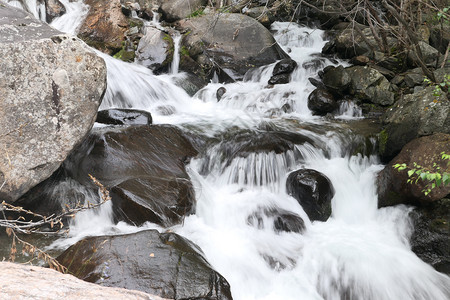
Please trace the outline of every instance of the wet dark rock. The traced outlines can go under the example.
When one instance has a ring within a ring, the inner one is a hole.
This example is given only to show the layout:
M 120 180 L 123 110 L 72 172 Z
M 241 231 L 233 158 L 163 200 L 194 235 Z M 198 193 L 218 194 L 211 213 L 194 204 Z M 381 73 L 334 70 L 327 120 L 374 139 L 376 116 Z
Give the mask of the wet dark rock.
M 331 201 L 335 192 L 334 188 L 330 180 L 323 174 L 317 171 L 310 169 L 300 169 L 289 174 L 286 183 L 286 187 L 287 193 L 296 199 L 302 207 L 312 222 L 313 220 L 325 221 L 331 216 Z
M 338 104 L 331 93 L 325 90 L 319 88 L 314 90 L 308 97 L 308 108 L 312 111 L 314 115 L 325 115 L 334 111 L 338 108 Z
M 324 74 L 322 79 L 323 83 L 333 94 L 340 95 L 344 94 L 347 89 L 350 85 L 351 81 L 351 78 L 344 67 L 341 64 L 337 67 L 327 67 L 323 70 Z
M 288 73 L 289 74 L 293 72 L 297 66 L 297 62 L 289 58 L 279 61 L 275 66 L 272 74 L 273 75 L 277 75 L 284 74 Z
M 191 212 L 195 202 L 195 197 L 193 188 L 185 169 L 185 164 L 190 157 L 194 156 L 198 153 L 177 127 L 167 126 L 132 126 L 127 128 L 105 129 L 100 128 L 94 131 L 89 137 L 64 165 L 70 176 L 84 185 L 93 187 L 87 174 L 91 174 L 96 178 L 107 188 L 111 191 L 114 213 L 117 220 L 124 220 L 130 223 L 139 224 L 149 221 L 165 226 L 169 226 L 181 222 L 183 216 Z
M 224 154 L 223 156 L 226 160 L 230 161 L 238 156 L 242 157 L 246 157 L 251 153 L 263 153 L 274 152 L 278 154 L 287 152 L 289 150 L 293 150 L 296 144 L 297 145 L 308 143 L 315 146 L 314 140 L 302 134 L 285 131 L 242 131 L 238 132 L 230 132 L 223 136 L 217 136 L 223 141 L 219 144 L 221 149 Z
M 115 287 L 137 290 L 157 295 L 165 298 L 178 299 L 232 300 L 230 286 L 226 279 L 214 270 L 206 260 L 200 248 L 192 242 L 174 233 L 160 233 L 155 230 L 146 230 L 134 234 L 97 237 L 90 237 L 80 241 L 68 249 L 57 258 L 60 263 L 67 267 L 70 273 L 83 280 L 104 286 Z
M 239 14 L 219 13 L 221 14 L 208 14 L 185 20 L 179 22 L 182 29 L 186 30 L 182 40 L 182 46 L 189 52 L 189 56 L 201 66 L 204 73 L 212 77 L 211 69 L 218 66 L 233 79 L 241 79 L 249 69 L 266 65 L 288 57 L 288 56 L 278 45 L 275 41 L 270 31 L 253 18 Z
M 416 138 L 440 132 L 450 134 L 450 103 L 447 99 L 447 94 L 443 93 L 438 97 L 433 96 L 434 87 L 430 86 L 417 93 L 403 96 L 384 116 L 385 129 L 380 133 L 379 144 L 380 154 L 383 161 L 387 163 L 398 154 L 404 145 Z
M 221 87 L 217 90 L 216 95 L 217 101 L 219 102 L 224 94 L 226 93 L 226 89 L 225 87 Z
M 431 265 L 438 271 L 450 275 L 450 228 L 448 222 L 449 222 L 450 208 L 450 198 L 444 198 L 437 201 L 428 206 L 416 208 L 411 214 L 414 227 L 414 231 L 410 241 L 413 252 L 420 258 L 427 263 Z
M 325 85 L 320 80 L 310 77 L 308 79 L 312 85 L 316 87 L 316 88 L 325 89 L 326 89 Z
M 62 3 L 58 0 L 45 0 L 46 16 L 46 21 L 47 23 L 51 23 L 54 19 L 63 15 L 66 13 L 66 9 Z
M 314 58 L 313 60 L 307 61 L 302 64 L 302 68 L 307 69 L 311 69 L 315 70 L 322 69 L 326 62 L 325 58 Z
M 98 56 L 78 38 L 63 34 L 20 9 L 14 8 L 2 2 L 0 9 L 0 69 L 2 79 L 0 81 L 0 123 L 1 129 L 0 144 L 5 154 L 0 157 L 0 178 L 2 186 L 0 196 L 2 200 L 13 202 L 33 187 L 49 177 L 54 173 L 73 149 L 82 141 L 94 124 L 96 114 L 106 88 L 106 67 L 104 61 Z
M 104 124 L 113 125 L 148 125 L 152 124 L 152 117 L 150 113 L 146 111 L 130 109 L 110 109 L 106 110 L 98 111 L 96 122 Z
M 414 163 L 419 165 L 428 170 L 436 170 L 435 164 L 444 172 L 450 173 L 450 165 L 448 165 L 448 161 L 441 158 L 441 152 L 448 152 L 450 143 L 450 134 L 439 133 L 415 139 L 405 145 L 399 154 L 387 164 L 385 168 L 379 173 L 377 181 L 378 197 L 378 207 L 400 204 L 424 204 L 436 201 L 446 196 L 450 193 L 450 185 L 433 188 L 427 196 L 422 192 L 426 187 L 426 181 L 419 180 L 418 182 L 413 184 L 407 183 L 408 178 L 407 171 L 415 168 Z M 396 164 L 401 164 L 406 163 L 408 169 L 402 171 L 392 168 Z
M 289 83 L 290 79 L 290 74 L 278 74 L 280 75 L 275 75 L 273 76 L 269 79 L 268 84 L 272 85 L 279 84 L 285 84 Z
M 279 84 L 284 84 L 289 83 L 290 79 L 290 74 L 294 71 L 297 66 L 297 63 L 293 60 L 289 58 L 282 60 L 276 64 L 272 73 L 272 77 L 269 79 L 268 84 L 272 85 Z
M 173 79 L 175 84 L 180 87 L 191 97 L 201 89 L 207 85 L 206 81 L 204 81 L 201 77 L 191 73 L 185 73 L 184 72 L 183 77 L 177 77 Z
M 247 222 L 249 225 L 257 227 L 258 229 L 271 228 L 277 232 L 289 232 L 302 233 L 306 228 L 303 219 L 298 215 L 294 213 L 278 208 L 260 207 L 259 209 L 247 218 Z

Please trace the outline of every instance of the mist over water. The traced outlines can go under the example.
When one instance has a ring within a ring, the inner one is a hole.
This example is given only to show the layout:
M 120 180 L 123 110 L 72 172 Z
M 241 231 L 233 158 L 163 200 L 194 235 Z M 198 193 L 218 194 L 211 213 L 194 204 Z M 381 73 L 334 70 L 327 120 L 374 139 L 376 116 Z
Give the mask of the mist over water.
M 188 170 L 196 191 L 197 205 L 195 214 L 185 218 L 183 224 L 170 229 L 198 243 L 208 260 L 230 283 L 234 299 L 240 300 L 285 299 L 450 299 L 450 279 L 423 262 L 410 250 L 409 240 L 412 230 L 408 215 L 411 208 L 404 206 L 377 209 L 375 176 L 382 168 L 376 156 L 349 155 L 350 131 L 342 129 L 340 123 L 313 116 L 307 106 L 307 97 L 314 89 L 308 78 L 317 76 L 317 71 L 333 62 L 320 56 L 324 42 L 321 30 L 306 28 L 295 24 L 275 22 L 273 26 L 274 36 L 283 49 L 299 64 L 289 83 L 268 87 L 267 83 L 275 64 L 259 68 L 247 74 L 243 81 L 229 84 L 211 83 L 191 97 L 174 82 L 186 76 L 172 68 L 172 74 L 156 76 L 147 68 L 134 64 L 125 63 L 98 52 L 105 60 L 108 71 L 108 88 L 100 109 L 116 107 L 142 109 L 151 112 L 156 124 L 167 123 L 176 125 L 184 130 L 210 137 L 235 130 L 240 131 L 260 132 L 267 127 L 308 135 L 315 143 L 305 143 L 283 153 L 259 152 L 223 159 L 225 140 L 219 141 L 189 163 Z M 311 222 L 298 202 L 286 193 L 285 182 L 289 173 L 300 168 L 309 168 L 322 172 L 331 180 L 336 192 L 332 202 L 332 217 L 325 222 Z M 132 232 L 157 226 L 150 224 L 138 227 L 113 222 L 110 202 L 97 210 L 78 214 L 72 223 L 69 237 L 57 241 L 50 247 L 65 248 L 85 236 Z M 303 233 L 274 231 L 270 216 L 262 216 L 262 226 L 253 226 L 248 217 L 265 210 L 284 210 L 298 215 L 304 220 L 306 229 Z M 86 7 L 80 2 L 61 0 L 69 12 L 50 25 L 73 34 L 86 13 Z M 360 109 L 351 102 L 340 109 L 340 117 L 351 121 L 361 117 Z M 215 92 L 222 86 L 227 89 L 219 103 Z M 287 104 L 291 109 L 287 111 L 280 109 Z M 99 195 L 86 195 L 94 200 Z

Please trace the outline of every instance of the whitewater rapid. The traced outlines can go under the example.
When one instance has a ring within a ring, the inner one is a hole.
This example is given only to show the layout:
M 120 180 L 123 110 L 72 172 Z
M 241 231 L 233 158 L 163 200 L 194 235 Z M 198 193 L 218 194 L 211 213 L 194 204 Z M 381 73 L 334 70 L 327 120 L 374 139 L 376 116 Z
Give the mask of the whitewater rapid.
M 321 146 L 316 148 L 310 144 L 299 145 L 285 153 L 253 153 L 245 157 L 236 157 L 226 164 L 217 159 L 223 154 L 219 144 L 214 145 L 202 155 L 193 159 L 187 167 L 195 189 L 197 202 L 196 213 L 185 218 L 183 224 L 170 229 L 199 244 L 212 266 L 227 279 L 231 286 L 233 298 L 237 300 L 268 299 L 450 299 L 450 279 L 420 260 L 410 249 L 409 240 L 412 228 L 408 215 L 411 207 L 401 206 L 378 209 L 375 182 L 376 173 L 383 168 L 376 156 L 349 155 L 347 133 L 337 130 L 339 123 L 312 115 L 307 106 L 307 97 L 314 89 L 308 78 L 317 76 L 317 71 L 334 62 L 319 56 L 325 42 L 322 31 L 303 27 L 292 23 L 275 22 L 272 26 L 275 39 L 298 64 L 289 84 L 267 86 L 274 64 L 259 69 L 239 82 L 228 84 L 212 82 L 190 98 L 176 83 L 187 75 L 178 72 L 177 59 L 171 69 L 173 74 L 157 76 L 142 66 L 122 62 L 100 53 L 106 63 L 108 71 L 108 89 L 100 109 L 116 107 L 142 109 L 151 112 L 156 124 L 172 124 L 196 134 L 211 136 L 235 129 L 260 131 L 268 124 L 282 130 L 306 134 Z M 310 168 L 322 172 L 330 179 L 336 191 L 332 204 L 332 217 L 325 222 L 311 222 L 297 201 L 286 193 L 285 183 L 288 173 L 300 168 Z M 136 227 L 124 223 L 114 224 L 109 203 L 96 211 L 89 211 L 78 214 L 71 225 L 69 237 L 58 240 L 51 247 L 66 248 L 84 236 L 135 232 L 149 228 L 164 229 L 152 224 Z M 269 219 L 263 219 L 265 226 L 259 227 L 249 223 L 249 216 L 263 209 L 281 209 L 301 216 L 305 222 L 306 230 L 302 233 L 274 231 Z M 61 0 L 69 13 L 53 21 L 52 26 L 69 33 L 74 33 L 88 10 L 81 1 L 72 2 Z M 361 118 L 360 110 L 352 102 L 341 108 L 339 117 L 349 120 Z M 227 90 L 219 103 L 216 98 L 216 92 L 221 86 Z M 42 18 L 39 8 L 30 5 L 36 17 Z M 288 113 L 279 109 L 286 103 L 292 108 Z M 314 67 L 303 67 L 314 61 Z M 167 116 L 167 108 L 174 113 Z

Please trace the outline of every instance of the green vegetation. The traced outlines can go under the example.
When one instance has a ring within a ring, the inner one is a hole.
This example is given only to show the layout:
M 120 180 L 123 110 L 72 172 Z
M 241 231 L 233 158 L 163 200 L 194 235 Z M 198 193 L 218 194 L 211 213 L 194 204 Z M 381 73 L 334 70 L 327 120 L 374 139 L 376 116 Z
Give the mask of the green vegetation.
M 392 167 L 396 169 L 400 172 L 407 169 L 409 169 L 407 172 L 409 179 L 406 181 L 411 184 L 418 184 L 419 179 L 427 183 L 425 187 L 422 191 L 426 196 L 434 189 L 439 187 L 448 185 L 450 182 L 450 173 L 444 171 L 438 166 L 436 162 L 433 165 L 433 169 L 429 169 L 418 164 L 415 162 L 413 162 L 414 168 L 410 168 L 404 163 L 400 164 L 396 164 Z M 450 165 L 450 154 L 446 154 L 445 152 L 441 152 L 441 160 L 448 160 L 447 165 Z
M 438 97 L 439 97 L 445 92 L 447 92 L 450 86 L 450 74 L 445 74 L 442 82 L 434 85 L 433 96 Z M 424 79 L 424 83 L 429 85 L 432 83 L 431 80 L 426 77 Z
M 204 9 L 202 6 L 201 8 L 200 8 L 193 12 L 188 16 L 188 18 L 192 18 L 201 16 L 205 14 Z
M 379 133 L 379 149 L 381 153 L 384 153 L 386 146 L 388 138 L 388 133 L 387 135 L 386 128 Z

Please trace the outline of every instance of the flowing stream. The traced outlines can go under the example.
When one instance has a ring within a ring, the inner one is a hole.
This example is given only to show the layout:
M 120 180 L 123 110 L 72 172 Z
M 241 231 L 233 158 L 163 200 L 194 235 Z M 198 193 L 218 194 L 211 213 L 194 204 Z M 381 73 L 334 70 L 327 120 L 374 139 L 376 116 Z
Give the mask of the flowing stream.
M 340 117 L 348 121 L 331 121 L 312 115 L 307 106 L 307 97 L 314 88 L 307 79 L 332 62 L 319 56 L 324 43 L 322 31 L 303 27 L 293 24 L 276 22 L 272 27 L 276 40 L 298 64 L 289 84 L 275 85 L 272 89 L 266 86 L 275 64 L 266 66 L 247 74 L 243 81 L 229 84 L 211 83 L 190 98 L 175 82 L 183 79 L 185 75 L 172 69 L 173 74 L 156 76 L 146 67 L 122 62 L 100 53 L 106 62 L 108 71 L 108 89 L 100 109 L 115 107 L 143 109 L 151 112 L 156 124 L 169 123 L 196 134 L 212 137 L 218 134 L 239 131 L 259 132 L 271 128 L 308 135 L 316 146 L 306 143 L 284 153 L 252 153 L 245 157 L 222 159 L 225 154 L 221 140 L 189 163 L 188 170 L 196 191 L 197 205 L 195 214 L 185 218 L 183 224 L 170 229 L 196 242 L 203 250 L 208 260 L 230 283 L 234 299 L 425 299 L 450 299 L 450 279 L 422 261 L 410 250 L 409 239 L 412 228 L 408 217 L 409 207 L 401 206 L 378 209 L 374 176 L 383 168 L 375 155 L 352 155 L 350 147 L 360 137 L 348 127 L 362 117 L 360 111 L 352 102 L 341 106 Z M 297 201 L 286 193 L 285 183 L 288 173 L 303 167 L 320 171 L 330 179 L 336 191 L 332 204 L 332 217 L 325 222 L 311 222 Z M 107 204 L 97 211 L 79 213 L 71 225 L 70 237 L 55 241 L 51 247 L 64 249 L 78 240 L 88 235 L 134 232 L 148 228 L 163 229 L 149 223 L 139 228 L 122 223 L 114 224 L 111 214 L 111 207 Z M 288 211 L 302 216 L 306 226 L 305 233 L 279 232 L 274 230 L 270 216 L 261 217 L 262 226 L 253 226 L 248 217 L 266 209 Z M 86 9 L 80 2 L 64 2 L 65 6 L 77 3 L 78 14 L 68 15 L 64 22 L 56 20 L 51 25 L 72 33 Z M 227 89 L 219 103 L 216 98 L 216 92 L 221 86 Z M 69 30 L 62 25 L 71 23 Z

